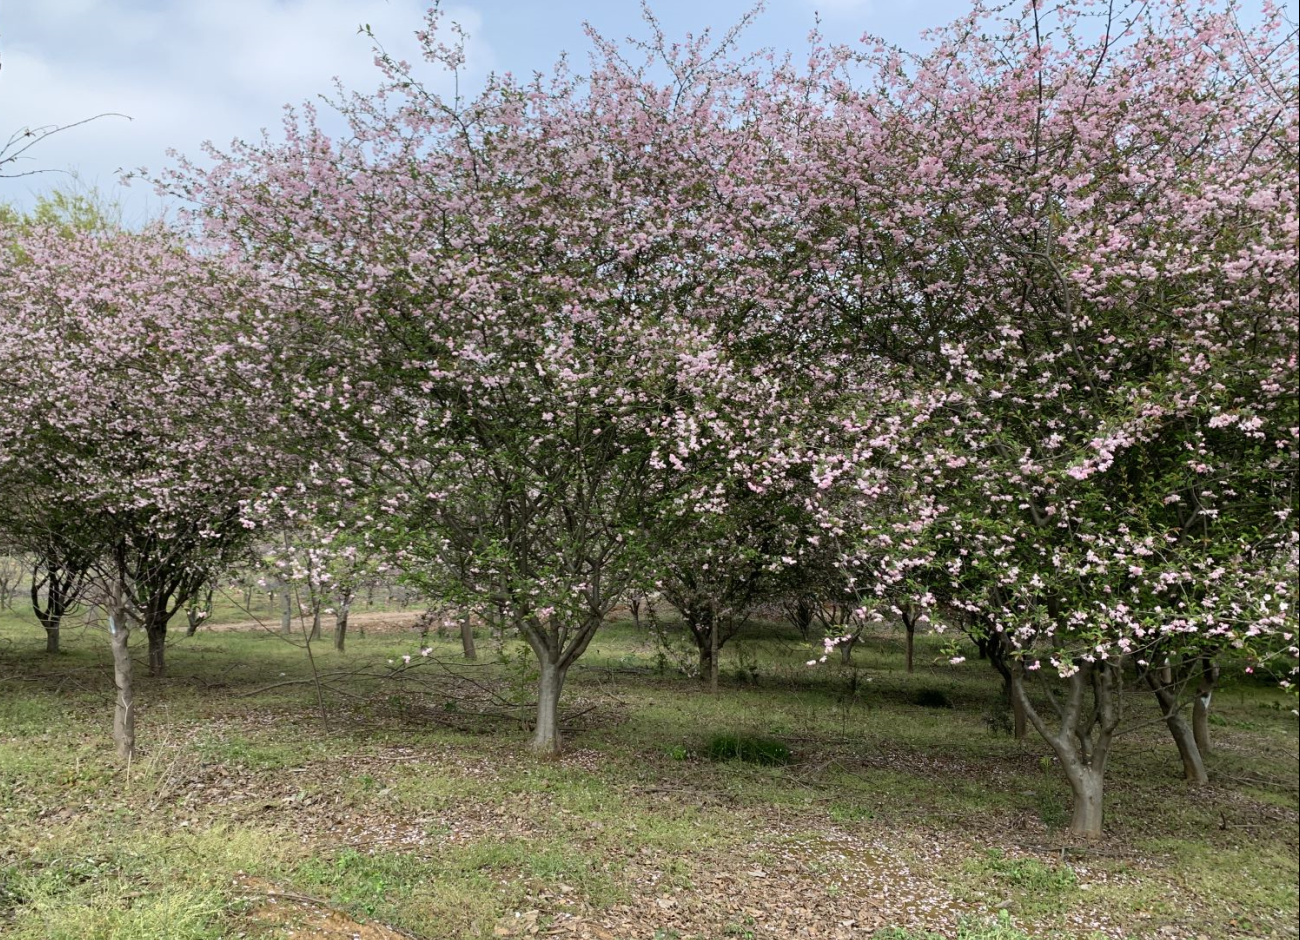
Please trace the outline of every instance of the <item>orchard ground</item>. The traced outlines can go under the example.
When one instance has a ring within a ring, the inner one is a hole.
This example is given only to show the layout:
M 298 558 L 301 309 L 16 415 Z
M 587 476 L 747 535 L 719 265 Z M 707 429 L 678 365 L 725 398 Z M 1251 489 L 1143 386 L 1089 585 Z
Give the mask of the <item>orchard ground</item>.
M 310 660 L 298 635 L 286 641 L 269 607 L 264 630 L 226 603 L 213 620 L 246 623 L 173 640 L 166 679 L 138 675 L 140 756 L 126 769 L 112 757 L 112 672 L 105 636 L 74 618 L 64 629 L 65 654 L 46 656 L 40 629 L 22 612 L 0 612 L 0 934 L 20 940 L 206 940 L 210 938 L 478 938 L 543 936 L 632 940 L 780 938 L 1266 937 L 1297 937 L 1297 733 L 1292 701 L 1267 684 L 1230 680 L 1216 698 L 1211 787 L 1190 791 L 1151 698 L 1134 692 L 1108 781 L 1106 838 L 1086 847 L 1066 840 L 1068 790 L 1041 739 L 1016 743 L 1005 733 L 995 674 L 974 656 L 952 668 L 932 636 L 921 639 L 916 673 L 904 673 L 900 635 L 871 636 L 855 653 L 855 666 L 807 667 L 808 647 L 782 625 L 761 625 L 723 649 L 723 688 L 716 698 L 674 670 L 645 632 L 626 622 L 608 623 L 572 673 L 564 694 L 566 753 L 550 762 L 524 750 L 535 660 L 518 646 L 480 638 L 480 663 L 462 663 L 457 639 L 430 637 L 431 656 L 422 659 L 412 611 L 354 616 L 346 654 L 315 642 Z M 739 750 L 756 760 L 712 759 Z

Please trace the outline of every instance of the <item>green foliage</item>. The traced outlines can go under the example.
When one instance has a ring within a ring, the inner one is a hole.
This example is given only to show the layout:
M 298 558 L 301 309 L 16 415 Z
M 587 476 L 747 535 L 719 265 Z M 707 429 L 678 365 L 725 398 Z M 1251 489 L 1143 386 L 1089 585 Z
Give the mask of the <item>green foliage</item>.
M 775 739 L 749 735 L 727 734 L 719 734 L 710 739 L 706 751 L 708 758 L 713 761 L 738 761 L 768 766 L 785 765 L 792 760 L 789 748 L 782 742 Z
M 1061 830 L 1068 823 L 1069 817 L 1066 803 L 1060 794 L 1054 790 L 1046 787 L 1041 787 L 1035 793 L 1036 806 L 1040 820 L 1049 831 Z
M 1020 889 L 1040 895 L 1073 891 L 1078 885 L 1077 875 L 1068 865 L 1050 866 L 1035 859 L 1010 859 L 1000 849 L 988 849 L 985 858 L 976 863 L 976 868 L 993 876 L 995 880 L 1014 888 Z

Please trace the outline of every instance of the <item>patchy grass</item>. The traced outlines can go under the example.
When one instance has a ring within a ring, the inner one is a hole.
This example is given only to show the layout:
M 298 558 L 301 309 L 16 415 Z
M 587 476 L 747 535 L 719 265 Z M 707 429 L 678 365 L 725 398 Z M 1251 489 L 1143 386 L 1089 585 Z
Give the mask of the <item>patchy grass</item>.
M 428 660 L 399 613 L 350 636 L 347 653 L 278 632 L 278 613 L 264 603 L 269 628 L 209 629 L 170 642 L 167 678 L 138 678 L 140 756 L 128 772 L 113 759 L 110 743 L 112 689 L 106 640 L 83 620 L 64 628 L 64 653 L 47 657 L 40 629 L 22 612 L 0 612 L 0 933 L 7 937 L 174 938 L 261 937 L 470 938 L 545 935 L 627 940 L 797 937 L 810 926 L 829 938 L 1021 940 L 1026 937 L 1295 937 L 1297 914 L 1296 724 L 1285 696 L 1255 681 L 1230 682 L 1215 699 L 1213 787 L 1189 791 L 1151 702 L 1137 694 L 1127 704 L 1135 729 L 1118 740 L 1109 777 L 1107 837 L 1095 846 L 1065 840 L 1069 793 L 1042 741 L 1013 742 L 992 719 L 1000 705 L 995 673 L 975 659 L 954 669 L 933 637 L 919 637 L 916 674 L 905 672 L 901 633 L 867 637 L 850 663 L 807 668 L 808 648 L 779 625 L 764 624 L 726 645 L 718 697 L 675 670 L 647 635 L 622 622 L 603 629 L 565 687 L 567 753 L 551 762 L 523 751 L 533 673 L 520 644 L 480 636 L 480 664 L 460 663 L 456 639 L 433 637 Z M 213 622 L 247 622 L 248 613 L 225 601 Z

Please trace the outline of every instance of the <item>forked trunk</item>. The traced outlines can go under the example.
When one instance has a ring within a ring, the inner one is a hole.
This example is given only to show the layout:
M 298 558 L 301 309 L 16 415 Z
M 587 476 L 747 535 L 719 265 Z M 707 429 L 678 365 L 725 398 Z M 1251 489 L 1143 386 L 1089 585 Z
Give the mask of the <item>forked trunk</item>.
M 1066 679 L 1066 695 L 1059 698 L 1044 686 L 1059 720 L 1059 727 L 1052 729 L 1029 701 L 1024 684 L 1025 672 L 1021 667 L 1011 670 L 1013 695 L 1018 698 L 1029 721 L 1053 749 L 1062 766 L 1072 791 L 1071 835 L 1094 840 L 1101 835 L 1103 822 L 1104 774 L 1114 735 L 1120 721 L 1122 672 L 1120 663 L 1111 661 L 1092 662 L 1081 661 L 1073 664 L 1076 671 Z M 1092 708 L 1085 708 L 1085 695 L 1091 692 Z
M 1088 767 L 1080 766 L 1073 768 L 1066 767 L 1066 774 L 1070 784 L 1072 793 L 1072 808 L 1070 830 L 1072 834 L 1090 839 L 1100 838 L 1102 834 L 1103 814 L 1104 773 Z
M 318 640 L 322 637 L 321 628 L 321 611 L 319 603 L 314 603 L 312 613 L 312 622 L 309 640 L 313 642 Z
M 540 671 L 538 686 L 538 703 L 531 747 L 534 752 L 544 755 L 555 755 L 559 753 L 562 744 L 559 729 L 559 700 L 567 671 L 549 657 L 541 657 L 539 661 Z
M 915 618 L 906 610 L 902 614 L 906 637 L 905 641 L 906 659 L 906 672 L 911 675 L 914 671 L 914 651 L 915 631 L 916 625 Z
M 1167 719 L 1167 723 L 1180 755 L 1186 781 L 1193 786 L 1204 786 L 1210 783 L 1201 752 L 1190 727 L 1180 714 L 1176 714 Z
M 837 647 L 841 657 L 841 661 L 843 665 L 850 665 L 852 662 L 853 651 L 857 644 L 857 636 L 850 635 L 839 643 Z
M 1166 667 L 1162 669 L 1145 669 L 1144 675 L 1156 698 L 1166 725 L 1172 736 L 1180 756 L 1186 781 L 1193 786 L 1206 786 L 1209 781 L 1202 755 L 1191 728 L 1182 716 L 1180 705 L 1170 669 Z
M 463 655 L 466 660 L 473 661 L 477 659 L 476 647 L 472 621 L 469 614 L 462 615 L 460 626 L 460 633 L 463 651 Z

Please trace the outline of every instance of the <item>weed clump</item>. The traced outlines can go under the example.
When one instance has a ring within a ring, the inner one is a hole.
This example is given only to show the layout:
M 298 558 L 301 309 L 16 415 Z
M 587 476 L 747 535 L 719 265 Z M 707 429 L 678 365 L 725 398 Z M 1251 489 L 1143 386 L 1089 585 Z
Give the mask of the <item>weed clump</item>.
M 775 739 L 745 735 L 723 734 L 713 737 L 709 742 L 706 753 L 709 759 L 715 761 L 736 761 L 771 766 L 788 764 L 791 760 L 790 750 L 785 744 Z

